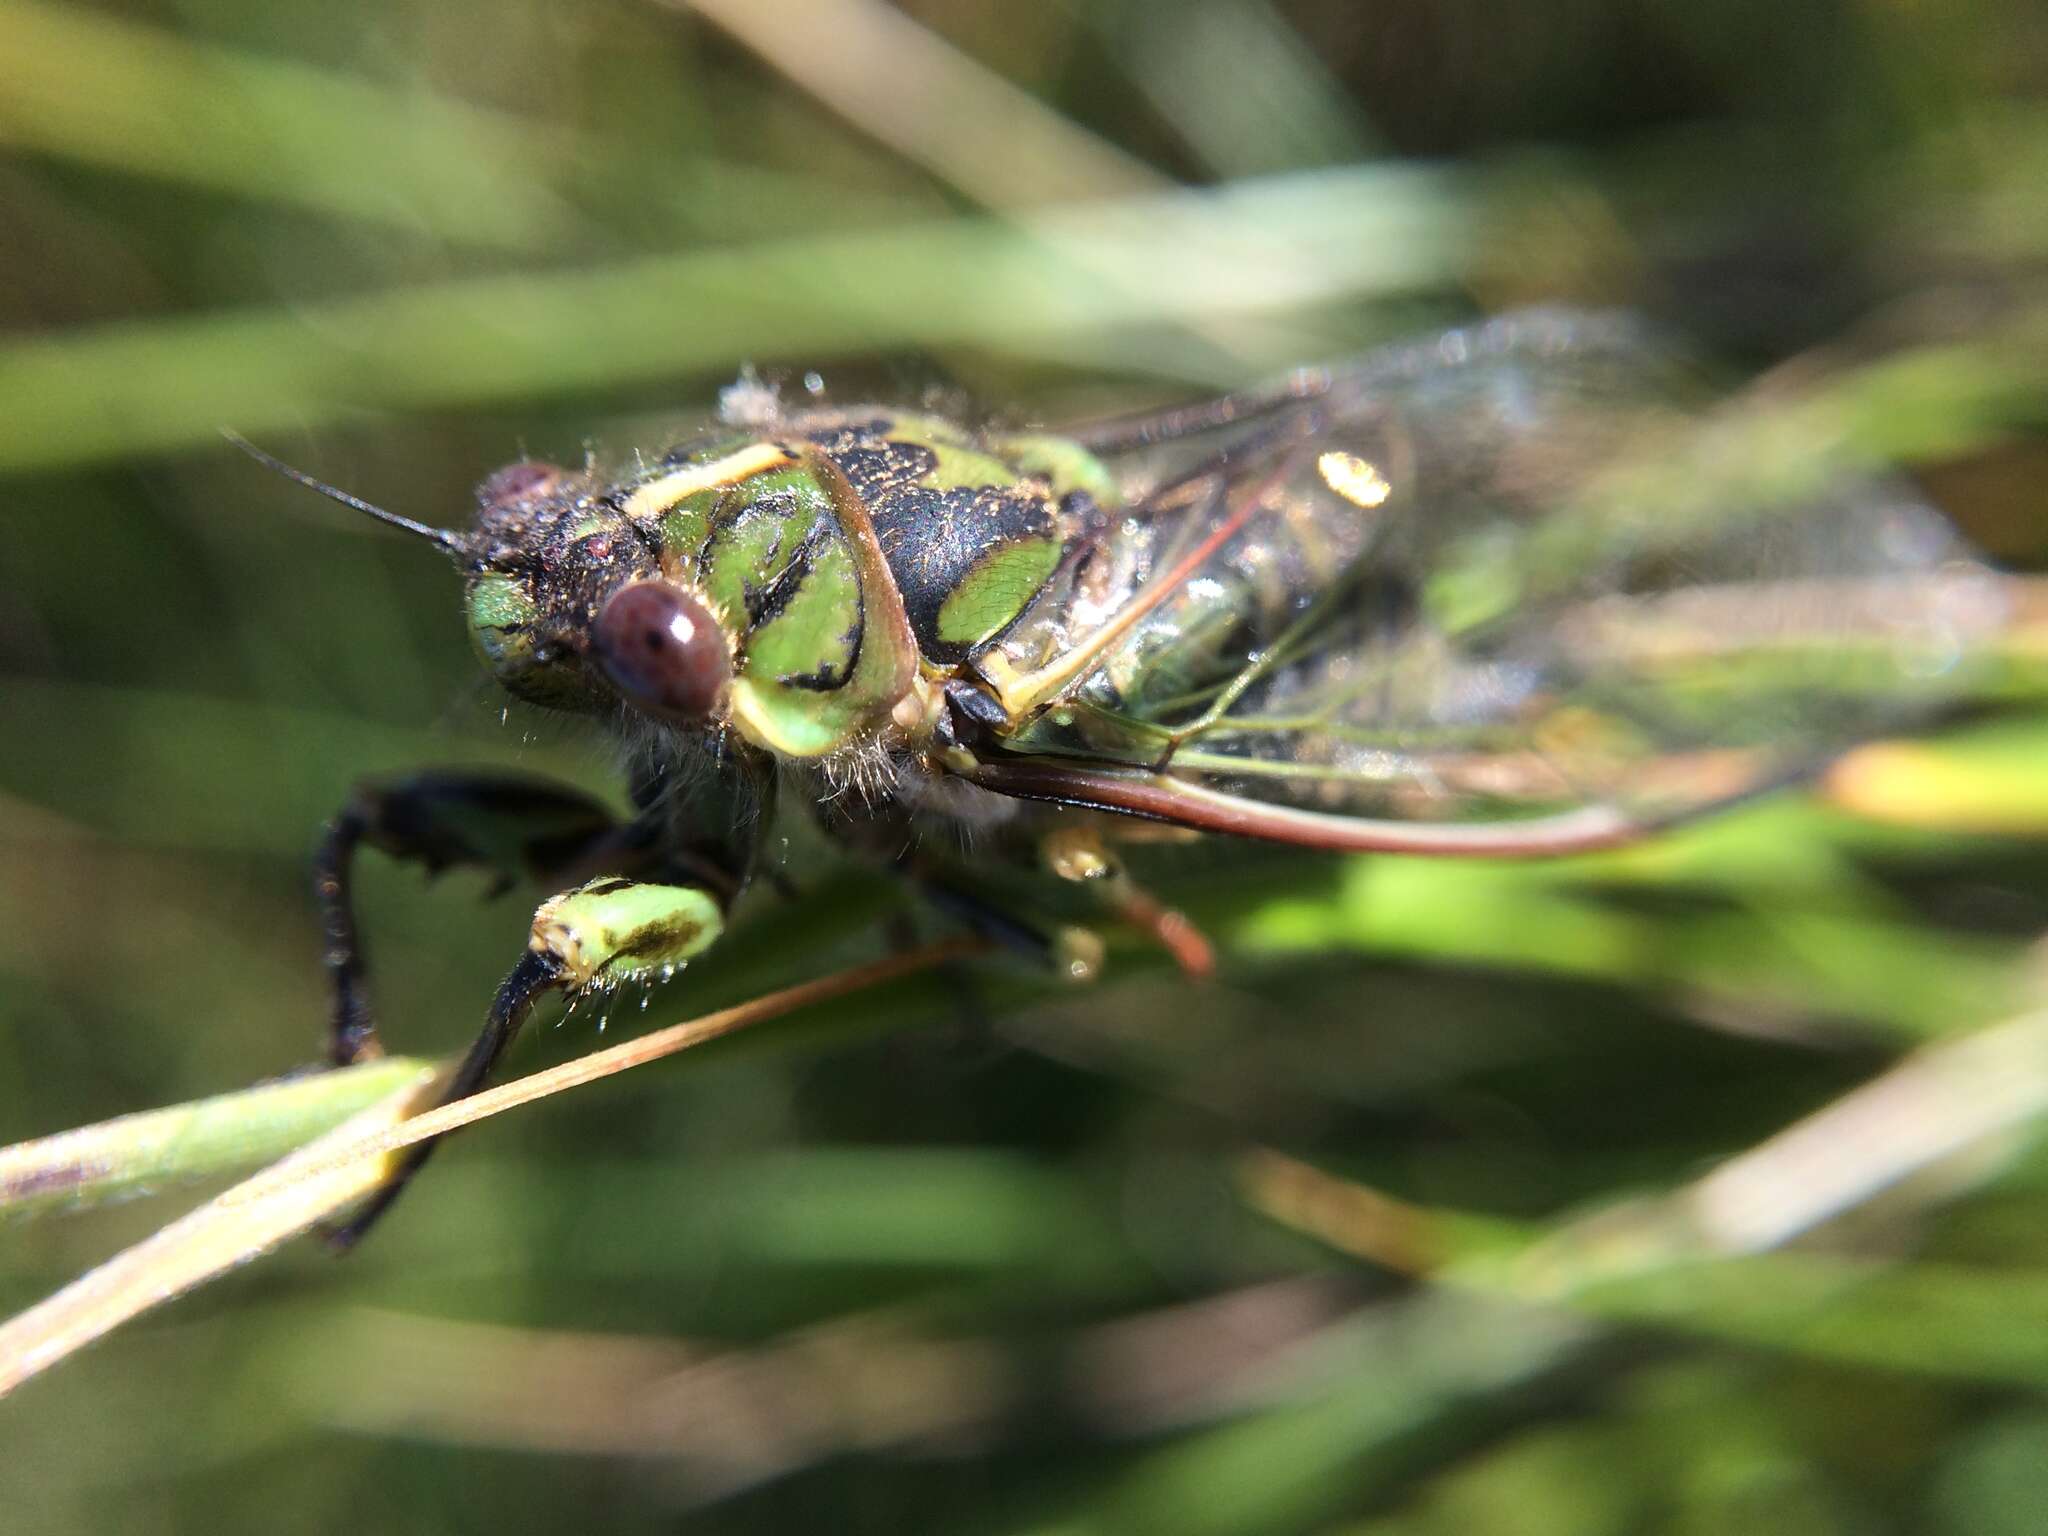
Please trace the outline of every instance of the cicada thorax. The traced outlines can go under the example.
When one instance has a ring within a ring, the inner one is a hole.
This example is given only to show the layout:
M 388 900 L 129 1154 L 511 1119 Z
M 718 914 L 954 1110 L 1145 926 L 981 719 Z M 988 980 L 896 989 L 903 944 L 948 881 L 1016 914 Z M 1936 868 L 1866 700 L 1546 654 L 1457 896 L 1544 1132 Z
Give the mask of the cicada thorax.
M 567 528 L 566 541 L 610 540 L 623 528 L 652 553 L 650 575 L 701 597 L 728 637 L 733 654 L 725 716 L 747 741 L 780 756 L 815 760 L 875 737 L 921 681 L 944 675 L 999 636 L 1049 581 L 1075 535 L 1113 493 L 1107 476 L 1089 455 L 1054 438 L 981 439 L 943 420 L 871 409 L 797 415 L 769 435 L 717 437 L 667 456 L 644 477 L 616 488 L 590 506 L 586 525 Z M 596 563 L 565 548 L 554 563 L 561 570 L 596 570 Z M 596 580 L 617 583 L 621 573 L 608 570 Z
M 1085 465 L 1038 468 L 1046 454 L 1031 452 L 1039 440 L 983 445 L 941 419 L 898 414 L 852 413 L 808 422 L 802 430 L 866 509 L 923 660 L 940 668 L 959 664 L 1009 625 L 1049 579 L 1076 528 L 1078 495 L 1093 495 L 1068 481 L 1085 476 Z M 1020 463 L 1018 446 L 1033 467 Z

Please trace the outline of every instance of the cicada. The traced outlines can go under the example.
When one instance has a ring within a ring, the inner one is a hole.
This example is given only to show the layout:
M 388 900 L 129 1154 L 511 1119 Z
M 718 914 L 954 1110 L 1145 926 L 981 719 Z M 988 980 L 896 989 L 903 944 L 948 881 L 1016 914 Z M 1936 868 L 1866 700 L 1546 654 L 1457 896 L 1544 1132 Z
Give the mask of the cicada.
M 442 772 L 364 787 L 330 826 L 318 862 L 336 1063 L 377 1051 L 349 887 L 358 849 L 554 882 L 447 1096 L 476 1091 L 541 997 L 665 977 L 716 942 L 758 863 L 779 799 L 996 934 L 1033 936 L 1033 918 L 980 900 L 959 851 L 969 828 L 977 858 L 1045 856 L 1200 970 L 1201 939 L 1119 871 L 1118 844 L 1157 826 L 1342 850 L 1504 857 L 1564 854 L 1633 839 L 1803 774 L 1857 740 L 1924 718 L 2000 620 L 1996 583 L 1942 518 L 1898 481 L 1846 468 L 1755 405 L 1704 406 L 1692 369 L 1625 317 L 1538 311 L 1452 331 L 1209 401 L 1066 434 L 975 427 L 930 410 L 783 403 L 759 388 L 702 434 L 621 474 L 519 461 L 483 480 L 470 527 L 444 530 L 391 514 L 258 455 L 313 488 L 428 540 L 457 565 L 476 652 L 505 691 L 536 706 L 592 716 L 618 737 L 634 814 L 619 820 L 583 792 L 524 779 Z

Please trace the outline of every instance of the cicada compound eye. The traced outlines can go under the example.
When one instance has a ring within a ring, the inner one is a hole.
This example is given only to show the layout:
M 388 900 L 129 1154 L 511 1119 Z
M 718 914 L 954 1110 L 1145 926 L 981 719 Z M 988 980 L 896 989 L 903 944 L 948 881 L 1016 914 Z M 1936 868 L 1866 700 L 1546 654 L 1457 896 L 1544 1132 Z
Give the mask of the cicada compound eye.
M 487 478 L 477 489 L 478 504 L 486 513 L 508 509 L 553 495 L 568 478 L 567 472 L 557 465 L 541 461 L 521 460 L 502 467 Z
M 712 716 L 733 673 L 728 642 L 722 628 L 703 602 L 687 591 L 662 580 L 640 580 L 620 588 L 601 607 L 592 635 L 592 655 L 627 702 L 648 713 L 681 724 L 701 723 Z

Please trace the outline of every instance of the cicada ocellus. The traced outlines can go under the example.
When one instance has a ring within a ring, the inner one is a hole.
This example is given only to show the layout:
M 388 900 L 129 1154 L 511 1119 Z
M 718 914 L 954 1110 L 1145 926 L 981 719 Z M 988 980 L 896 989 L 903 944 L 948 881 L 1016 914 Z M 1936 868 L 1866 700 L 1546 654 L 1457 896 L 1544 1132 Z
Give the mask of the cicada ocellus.
M 286 473 L 435 542 L 461 569 L 474 645 L 499 684 L 531 704 L 597 716 L 621 738 L 636 816 L 619 822 L 583 793 L 522 780 L 441 773 L 365 788 L 332 825 L 318 867 L 339 1063 L 376 1049 L 348 885 L 355 850 L 534 874 L 556 883 L 448 1096 L 474 1092 L 540 997 L 668 974 L 717 940 L 776 810 L 817 809 L 831 833 L 958 897 L 957 829 L 1023 858 L 1057 840 L 1063 871 L 1097 879 L 1111 913 L 1143 924 L 1199 968 L 1201 941 L 1115 872 L 1119 832 L 1151 823 L 1325 848 L 1504 857 L 1561 854 L 1635 838 L 1807 772 L 1854 741 L 1924 717 L 2000 618 L 1998 585 L 1940 517 L 1899 482 L 1851 470 L 1751 406 L 1701 408 L 1687 369 L 1624 318 L 1545 312 L 1511 317 L 1290 376 L 1273 386 L 1068 435 L 978 429 L 936 414 L 874 406 L 783 408 L 754 390 L 750 409 L 623 476 L 522 461 L 484 480 L 469 529 L 431 529 Z M 988 911 L 990 927 L 1031 935 L 1031 915 Z

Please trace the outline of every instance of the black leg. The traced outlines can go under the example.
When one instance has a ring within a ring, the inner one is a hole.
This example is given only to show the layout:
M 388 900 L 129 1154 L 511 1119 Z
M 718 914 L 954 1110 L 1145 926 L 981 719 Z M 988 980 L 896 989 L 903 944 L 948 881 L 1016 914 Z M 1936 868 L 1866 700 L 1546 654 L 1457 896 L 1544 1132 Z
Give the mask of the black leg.
M 483 1086 L 543 994 L 563 984 L 563 968 L 553 955 L 529 948 L 501 985 L 488 1012 L 485 1027 L 451 1076 L 440 1102 L 444 1104 L 468 1097 Z M 326 1232 L 327 1241 L 338 1252 L 352 1248 L 383 1215 L 438 1145 L 439 1137 L 412 1146 L 388 1181 L 365 1200 L 344 1225 Z
M 466 1098 L 483 1086 L 543 994 L 556 989 L 571 993 L 665 979 L 717 940 L 725 924 L 721 892 L 688 879 L 646 881 L 608 874 L 550 898 L 535 910 L 525 951 L 498 989 L 479 1035 L 449 1078 L 440 1104 Z M 382 1214 L 430 1153 L 432 1141 L 414 1147 L 391 1177 L 330 1240 L 342 1249 L 354 1244 Z
M 432 772 L 360 788 L 328 828 L 314 859 L 314 891 L 322 922 L 325 963 L 332 995 L 328 1055 L 333 1064 L 344 1065 L 381 1055 L 366 987 L 366 957 L 354 916 L 351 877 L 356 850 L 365 844 L 398 859 L 422 863 L 431 874 L 452 867 L 480 868 L 493 874 L 493 894 L 525 876 L 560 884 L 600 870 L 627 872 L 644 859 L 646 838 L 637 834 L 637 824 L 620 824 L 601 803 L 577 790 L 535 779 L 504 774 Z
M 638 815 L 624 822 L 583 792 L 532 778 L 502 774 L 432 772 L 360 789 L 331 825 L 316 857 L 315 880 L 334 1000 L 331 1057 L 341 1065 L 379 1053 L 365 988 L 365 953 L 355 924 L 350 879 L 357 848 L 365 845 L 436 872 L 449 867 L 474 867 L 494 875 L 494 892 L 525 876 L 571 885 L 536 909 L 524 954 L 498 989 L 477 1039 L 449 1079 L 442 1104 L 467 1097 L 483 1086 L 542 995 L 665 979 L 720 936 L 726 910 L 747 882 L 772 788 L 745 771 L 721 776 L 719 793 L 672 787 L 657 768 L 636 775 L 632 788 Z M 338 1249 L 352 1246 L 381 1217 L 436 1145 L 426 1141 L 411 1151 L 390 1179 L 329 1237 Z
M 315 856 L 314 890 L 321 917 L 324 941 L 323 962 L 328 974 L 331 996 L 328 1060 L 339 1067 L 381 1055 L 364 988 L 365 960 L 354 919 L 350 879 L 354 852 L 364 832 L 364 819 L 358 801 L 352 803 L 330 824 Z
M 1053 939 L 1038 927 L 963 882 L 950 879 L 921 860 L 905 861 L 905 871 L 928 903 L 993 944 L 1041 964 L 1052 965 L 1056 947 Z

